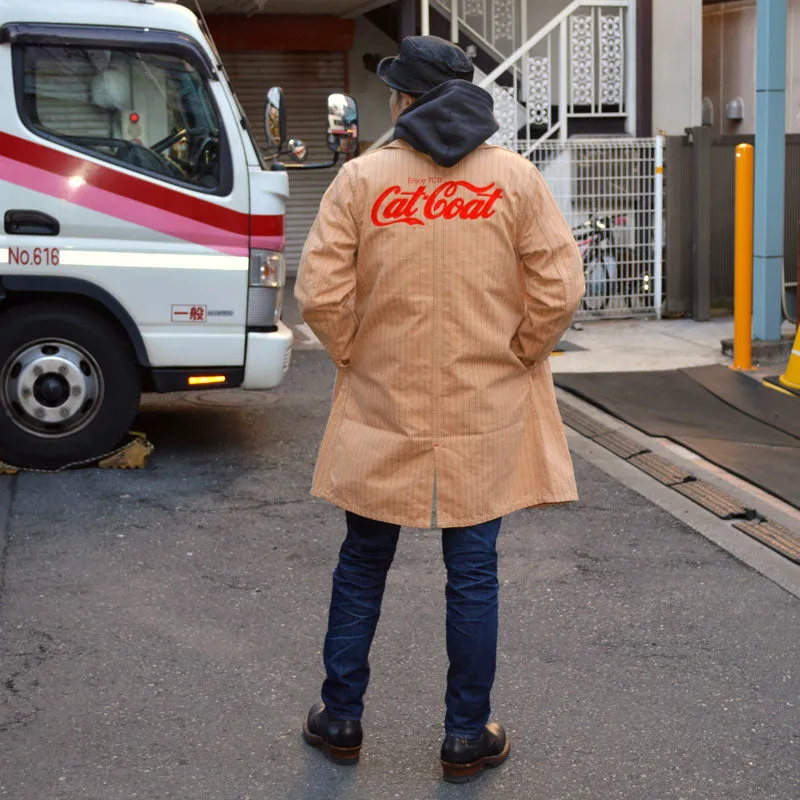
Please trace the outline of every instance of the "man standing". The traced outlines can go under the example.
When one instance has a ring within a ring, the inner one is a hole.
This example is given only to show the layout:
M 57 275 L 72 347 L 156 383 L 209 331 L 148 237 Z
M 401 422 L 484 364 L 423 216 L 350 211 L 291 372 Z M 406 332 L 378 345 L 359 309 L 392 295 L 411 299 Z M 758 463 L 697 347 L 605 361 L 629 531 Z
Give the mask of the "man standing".
M 473 65 L 460 48 L 434 36 L 404 39 L 398 56 L 380 62 L 378 76 L 388 85 L 396 138 L 389 145 L 346 164 L 327 191 L 304 250 L 295 293 L 304 316 L 338 367 L 332 410 L 315 471 L 313 493 L 346 510 L 347 534 L 335 572 L 324 656 L 327 679 L 303 726 L 306 740 L 342 763 L 356 763 L 362 742 L 361 716 L 369 675 L 368 656 L 401 526 L 441 527 L 447 575 L 447 677 L 445 735 L 441 755 L 445 781 L 462 782 L 506 759 L 511 745 L 501 725 L 488 723 L 495 670 L 498 628 L 497 539 L 502 516 L 518 509 L 577 500 L 573 471 L 547 360 L 577 308 L 584 286 L 580 256 L 569 228 L 540 174 L 526 158 L 484 143 L 498 128 L 490 94 L 472 84 Z

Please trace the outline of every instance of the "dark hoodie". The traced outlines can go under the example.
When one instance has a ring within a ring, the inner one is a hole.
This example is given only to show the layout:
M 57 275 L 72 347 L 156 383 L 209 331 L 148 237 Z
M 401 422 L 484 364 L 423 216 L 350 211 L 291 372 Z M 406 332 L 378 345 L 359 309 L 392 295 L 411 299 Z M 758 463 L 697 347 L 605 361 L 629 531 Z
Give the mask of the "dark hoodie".
M 396 139 L 404 140 L 415 149 L 429 155 L 439 166 L 452 167 L 477 148 L 498 130 L 499 126 L 493 114 L 493 99 L 487 91 L 465 80 L 451 80 L 443 83 L 419 98 L 401 114 L 397 121 L 394 134 Z

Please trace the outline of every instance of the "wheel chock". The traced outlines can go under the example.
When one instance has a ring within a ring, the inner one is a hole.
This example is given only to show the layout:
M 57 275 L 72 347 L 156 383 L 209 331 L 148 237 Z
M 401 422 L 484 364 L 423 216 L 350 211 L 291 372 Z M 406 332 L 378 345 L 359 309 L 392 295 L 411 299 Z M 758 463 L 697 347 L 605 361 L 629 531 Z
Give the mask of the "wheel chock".
M 63 472 L 73 468 L 93 466 L 103 469 L 141 469 L 145 467 L 148 458 L 155 448 L 153 444 L 149 442 L 144 433 L 130 431 L 128 435 L 132 438 L 126 443 L 112 452 L 81 461 L 68 464 L 55 469 L 42 469 L 19 467 L 0 461 L 0 475 L 13 475 L 19 472 L 50 473 L 48 474 Z
M 135 438 L 114 453 L 98 462 L 97 467 L 103 469 L 141 469 L 145 467 L 148 458 L 154 449 L 154 445 L 146 439 L 145 433 L 129 432 Z

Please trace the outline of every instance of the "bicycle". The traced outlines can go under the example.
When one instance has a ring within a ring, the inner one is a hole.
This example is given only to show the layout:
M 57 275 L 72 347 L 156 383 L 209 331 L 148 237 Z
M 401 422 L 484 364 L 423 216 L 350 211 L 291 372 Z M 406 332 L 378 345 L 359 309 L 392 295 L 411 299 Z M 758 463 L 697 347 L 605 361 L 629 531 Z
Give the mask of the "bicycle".
M 572 229 L 583 261 L 586 290 L 582 303 L 584 309 L 591 312 L 600 312 L 608 306 L 612 296 L 625 295 L 630 305 L 632 299 L 624 289 L 630 281 L 634 259 L 631 248 L 617 246 L 613 228 L 627 225 L 627 217 L 623 215 L 601 217 L 593 213 L 583 225 Z

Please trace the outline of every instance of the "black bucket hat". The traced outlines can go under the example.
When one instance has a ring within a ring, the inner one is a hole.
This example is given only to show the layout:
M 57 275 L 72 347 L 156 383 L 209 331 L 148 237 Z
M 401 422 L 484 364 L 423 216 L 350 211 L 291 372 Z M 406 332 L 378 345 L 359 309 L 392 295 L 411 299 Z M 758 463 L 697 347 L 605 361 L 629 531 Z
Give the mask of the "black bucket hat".
M 391 88 L 412 95 L 421 96 L 447 81 L 459 79 L 471 82 L 474 74 L 474 66 L 464 51 L 457 45 L 435 36 L 410 36 L 402 41 L 399 54 L 395 57 L 384 58 L 378 65 L 377 73 L 379 78 Z

